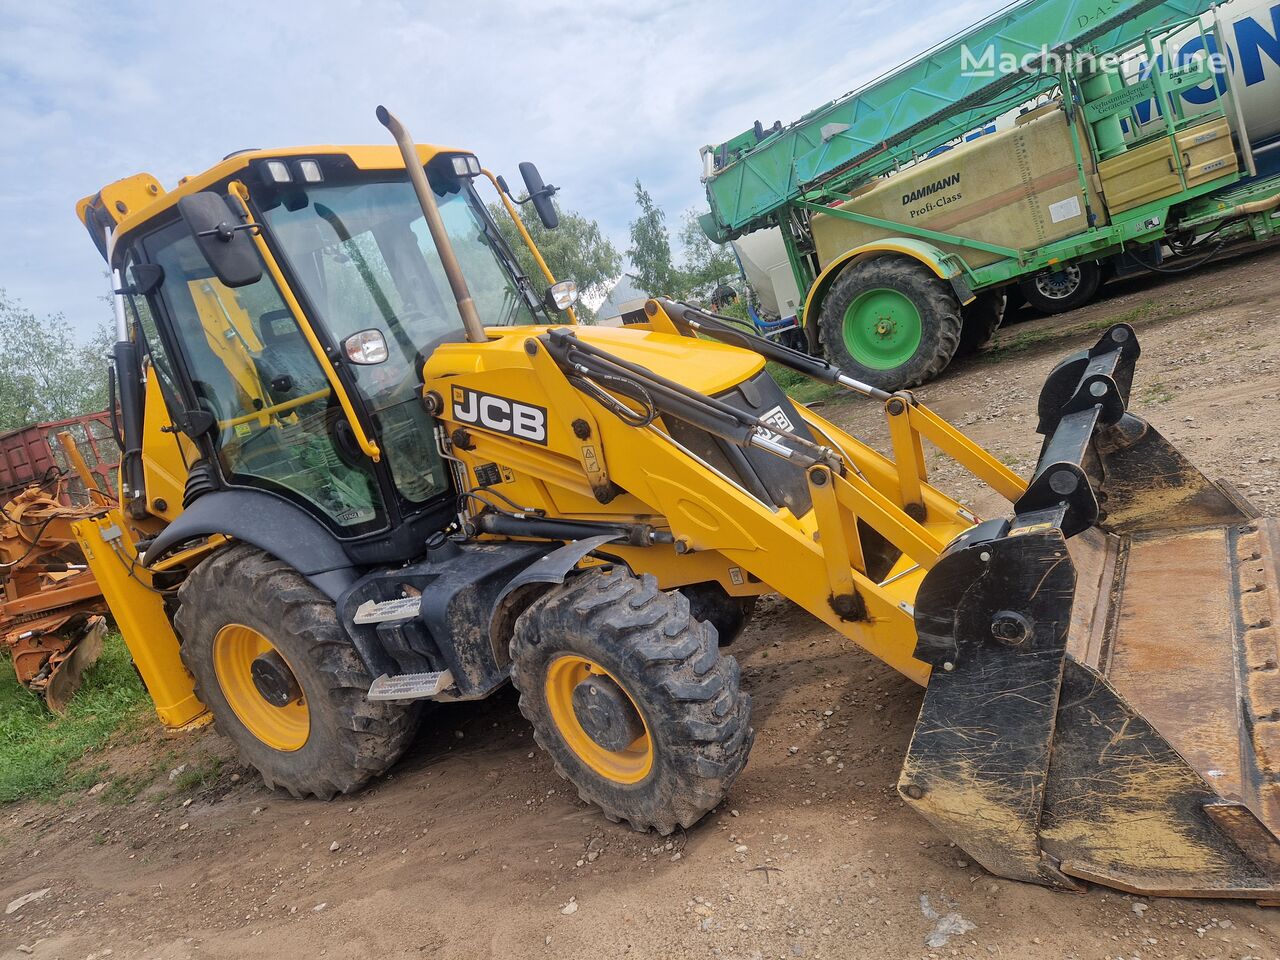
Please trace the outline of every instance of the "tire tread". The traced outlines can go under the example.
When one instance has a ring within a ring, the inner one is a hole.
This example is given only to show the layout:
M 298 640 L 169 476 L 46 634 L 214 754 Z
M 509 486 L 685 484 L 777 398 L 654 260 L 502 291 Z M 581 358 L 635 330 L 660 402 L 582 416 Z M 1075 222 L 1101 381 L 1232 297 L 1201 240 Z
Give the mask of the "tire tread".
M 180 655 L 195 681 L 195 695 L 207 705 L 225 702 L 209 687 L 218 685 L 211 658 L 213 637 L 223 623 L 238 622 L 236 610 L 249 605 L 268 622 L 280 624 L 289 635 L 300 637 L 323 682 L 323 689 L 307 691 L 310 709 L 325 708 L 333 714 L 337 734 L 327 755 L 314 758 L 301 770 L 282 763 L 276 768 L 269 764 L 276 752 L 268 750 L 263 761 L 262 746 L 236 719 L 215 714 L 215 725 L 233 742 L 242 762 L 259 770 L 269 789 L 281 789 L 298 798 L 314 796 L 324 799 L 355 791 L 387 770 L 401 755 L 416 735 L 418 711 L 393 703 L 372 703 L 365 697 L 372 681 L 338 621 L 332 604 L 289 565 L 247 544 L 235 544 L 216 553 L 196 567 L 179 589 L 174 623 L 181 640 Z
M 581 799 L 602 809 L 609 820 L 626 820 L 635 829 L 668 834 L 680 827 L 688 827 L 720 803 L 745 764 L 755 734 L 750 723 L 751 696 L 739 688 L 740 669 L 734 657 L 719 655 L 715 629 L 692 616 L 686 596 L 661 590 L 652 575 L 636 577 L 621 566 L 577 576 L 534 602 L 518 620 L 512 642 L 512 680 L 519 693 L 519 709 L 533 727 L 535 742 L 551 756 L 558 775 L 576 786 Z M 578 761 L 547 720 L 541 665 L 547 654 L 541 631 L 565 624 L 556 611 L 565 607 L 579 618 L 570 645 L 589 656 L 584 646 L 614 651 L 627 673 L 655 696 L 645 701 L 647 719 L 655 743 L 670 741 L 681 745 L 657 759 L 643 790 L 625 790 L 596 775 L 584 776 L 573 768 Z

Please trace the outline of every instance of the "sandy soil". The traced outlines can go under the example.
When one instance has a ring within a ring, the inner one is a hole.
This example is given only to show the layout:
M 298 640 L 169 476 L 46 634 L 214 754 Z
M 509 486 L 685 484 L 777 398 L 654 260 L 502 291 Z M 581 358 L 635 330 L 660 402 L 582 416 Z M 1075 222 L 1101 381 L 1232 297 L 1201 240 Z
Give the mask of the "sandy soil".
M 751 762 L 724 805 L 691 831 L 663 840 L 611 824 L 579 801 L 533 744 L 510 696 L 435 712 L 405 761 L 369 790 L 331 803 L 297 802 L 267 792 L 255 775 L 230 761 L 193 792 L 165 774 L 184 763 L 196 770 L 230 754 L 225 743 L 209 730 L 168 741 L 148 724 L 107 753 L 110 775 L 156 781 L 129 802 L 112 801 L 110 792 L 0 810 L 0 905 L 47 888 L 47 893 L 0 917 L 0 956 L 48 958 L 345 957 L 1030 957 L 1280 957 L 1280 911 L 1208 901 L 1139 900 L 1099 889 L 1069 896 L 988 876 L 896 799 L 893 788 L 921 692 L 781 600 L 769 600 L 734 650 L 754 698 L 757 739 Z M 1135 322 L 1143 342 L 1134 403 L 1211 474 L 1229 477 L 1271 515 L 1280 513 L 1280 323 L 1273 306 L 1280 291 L 1280 251 L 1248 255 L 1186 277 L 1118 283 L 1112 299 L 1066 317 L 1018 323 L 1002 332 L 995 352 L 958 365 L 921 397 L 1024 473 L 1035 460 L 1034 397 L 1055 358 L 1098 337 L 1097 324 L 1113 317 Z M 874 404 L 828 403 L 826 413 L 872 438 L 884 433 Z M 971 498 L 977 486 L 943 463 L 935 480 Z

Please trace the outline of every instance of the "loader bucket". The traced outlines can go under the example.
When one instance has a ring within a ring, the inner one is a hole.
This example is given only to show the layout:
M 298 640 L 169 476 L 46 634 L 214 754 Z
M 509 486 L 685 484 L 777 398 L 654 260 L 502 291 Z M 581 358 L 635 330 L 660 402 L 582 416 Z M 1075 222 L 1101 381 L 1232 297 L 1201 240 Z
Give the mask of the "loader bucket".
M 950 547 L 920 585 L 915 606 L 919 657 L 934 666 L 898 788 L 902 796 L 986 868 L 999 875 L 1066 889 L 1091 881 L 1132 893 L 1280 900 L 1280 591 L 1277 576 L 1280 527 L 1227 488 L 1211 482 L 1150 425 L 1126 410 L 1139 345 L 1131 327 L 1117 324 L 1093 347 L 1058 364 L 1041 390 L 1039 431 L 1045 439 L 1035 474 L 1012 519 L 981 523 Z

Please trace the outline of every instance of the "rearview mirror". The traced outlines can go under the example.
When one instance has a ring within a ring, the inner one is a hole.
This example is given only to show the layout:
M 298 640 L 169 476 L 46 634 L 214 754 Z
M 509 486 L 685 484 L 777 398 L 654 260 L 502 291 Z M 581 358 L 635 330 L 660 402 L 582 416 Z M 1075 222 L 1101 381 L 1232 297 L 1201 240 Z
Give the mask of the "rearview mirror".
M 262 268 L 259 256 L 247 231 L 256 225 L 244 223 L 224 197 L 206 190 L 178 200 L 178 211 L 192 234 L 200 250 L 219 281 L 228 288 L 242 287 L 256 282 L 261 278 Z
M 163 282 L 165 274 L 162 266 L 156 264 L 142 263 L 134 263 L 129 265 L 126 274 L 126 283 L 123 288 L 114 292 L 126 295 L 135 296 L 147 296 L 159 288 Z
M 554 186 L 545 184 L 536 166 L 529 162 L 520 162 L 519 169 L 525 183 L 527 192 L 542 223 L 548 229 L 555 229 L 559 223 L 558 214 L 551 198 L 559 190 Z
M 348 360 L 357 365 L 375 365 L 385 362 L 389 356 L 388 346 L 382 332 L 376 329 L 367 329 L 351 335 L 343 341 L 343 350 Z

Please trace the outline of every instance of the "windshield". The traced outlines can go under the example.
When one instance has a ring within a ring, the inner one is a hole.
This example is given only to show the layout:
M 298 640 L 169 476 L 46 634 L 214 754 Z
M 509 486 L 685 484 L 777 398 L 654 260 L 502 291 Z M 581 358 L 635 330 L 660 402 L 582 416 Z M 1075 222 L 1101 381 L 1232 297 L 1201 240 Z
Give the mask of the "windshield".
M 395 483 L 402 495 L 415 503 L 427 499 L 436 489 L 431 479 L 442 470 L 431 432 L 433 425 L 421 404 L 421 365 L 438 343 L 462 339 L 461 319 L 415 193 L 404 173 L 351 176 L 334 171 L 321 183 L 295 184 L 265 199 L 262 214 L 293 275 L 335 342 L 369 328 L 381 331 L 389 347 L 389 359 L 381 364 L 350 367 L 360 392 L 379 422 L 379 445 L 386 451 Z M 440 212 L 483 324 L 493 326 L 545 323 L 527 282 L 518 276 L 479 200 L 468 186 L 436 195 Z

